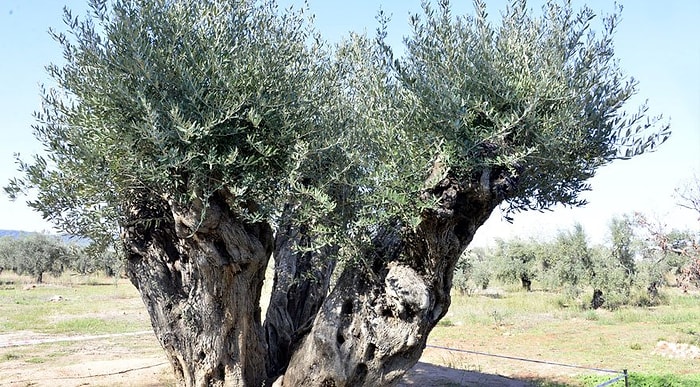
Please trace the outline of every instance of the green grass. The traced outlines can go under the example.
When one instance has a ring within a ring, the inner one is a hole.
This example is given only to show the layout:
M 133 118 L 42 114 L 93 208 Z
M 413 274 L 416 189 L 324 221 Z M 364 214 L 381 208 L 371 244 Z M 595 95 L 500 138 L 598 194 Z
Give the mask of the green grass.
M 614 311 L 585 309 L 575 305 L 565 305 L 560 295 L 548 292 L 500 291 L 469 296 L 453 295 L 452 306 L 445 317 L 451 324 L 438 324 L 429 337 L 429 344 L 487 353 L 613 370 L 629 369 L 636 379 L 632 386 L 640 385 L 679 386 L 700 385 L 697 360 L 664 357 L 653 353 L 657 342 L 661 340 L 698 345 L 700 340 L 700 298 L 696 295 L 683 294 L 676 289 L 667 289 L 668 304 L 649 308 L 621 308 Z M 448 356 L 439 350 L 426 350 L 427 360 L 442 364 L 446 363 L 478 365 L 482 372 L 500 374 L 528 380 L 539 386 L 578 385 L 588 386 L 597 385 L 590 380 L 606 381 L 605 374 L 597 380 L 594 372 L 560 367 L 548 366 L 543 376 L 529 363 L 507 360 L 472 354 L 452 355 Z M 667 375 L 678 375 L 675 379 Z
M 449 312 L 430 334 L 428 344 L 480 352 L 614 370 L 629 369 L 632 386 L 700 386 L 696 360 L 669 358 L 651 354 L 659 340 L 700 345 L 700 297 L 667 289 L 668 304 L 650 308 L 621 308 L 614 311 L 587 309 L 563 302 L 560 294 L 541 291 L 525 292 L 515 288 L 465 296 L 455 294 Z M 101 279 L 96 277 L 63 276 L 45 285 L 32 287 L 29 280 L 3 273 L 0 281 L 0 334 L 27 330 L 39 333 L 65 335 L 85 335 L 134 332 L 151 329 L 148 316 L 135 288 L 126 280 Z M 542 387 L 569 386 L 592 386 L 610 379 L 609 375 L 604 375 L 582 370 L 549 366 L 540 369 L 526 363 L 480 355 L 451 352 L 427 348 L 423 360 L 448 367 L 514 377 Z M 47 367 L 59 364 L 74 364 L 76 353 L 96 353 L 103 354 L 103 350 L 154 355 L 161 355 L 162 351 L 154 337 L 123 337 L 112 342 L 61 342 L 24 347 L 8 348 L 0 352 L 0 363 L 17 361 Z M 60 302 L 48 301 L 57 294 L 64 298 Z
M 700 374 L 692 375 L 655 374 L 647 374 L 633 373 L 629 375 L 629 385 L 636 387 L 695 387 L 700 386 Z M 605 377 L 586 375 L 578 378 L 578 381 L 583 384 L 592 386 L 600 384 L 610 379 Z M 612 386 L 624 386 L 623 382 L 620 381 Z
M 88 334 L 122 333 L 150 329 L 148 317 L 136 290 L 128 281 L 122 280 L 115 284 L 114 280 L 104 278 L 101 283 L 90 277 L 82 279 L 91 285 L 81 285 L 76 278 L 71 278 L 73 282 L 66 285 L 53 283 L 29 286 L 18 279 L 3 274 L 3 286 L 0 290 L 0 333 L 28 330 L 39 333 Z M 55 296 L 61 296 L 61 301 L 50 301 Z

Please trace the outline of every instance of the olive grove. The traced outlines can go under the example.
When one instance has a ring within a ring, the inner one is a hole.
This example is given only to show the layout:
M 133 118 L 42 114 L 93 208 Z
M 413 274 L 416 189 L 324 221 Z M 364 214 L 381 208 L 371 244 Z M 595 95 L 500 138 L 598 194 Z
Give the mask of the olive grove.
M 352 34 L 337 46 L 329 46 L 314 28 L 307 11 L 280 10 L 273 1 L 233 0 L 90 0 L 91 12 L 79 18 L 65 11 L 66 32 L 51 32 L 63 49 L 64 62 L 47 66 L 56 86 L 42 90 L 43 107 L 36 115 L 35 135 L 48 152 L 18 161 L 21 174 L 5 188 L 13 197 L 31 191 L 37 198 L 29 203 L 65 232 L 103 241 L 119 240 L 127 275 L 140 292 L 156 334 L 171 363 L 178 384 L 185 386 L 257 386 L 275 381 L 282 386 L 390 386 L 418 361 L 430 331 L 449 309 L 454 266 L 476 231 L 499 205 L 509 212 L 545 209 L 555 204 L 584 205 L 579 195 L 600 166 L 654 149 L 669 136 L 668 125 L 647 114 L 646 106 L 622 108 L 636 91 L 636 82 L 619 68 L 611 42 L 620 14 L 597 18 L 590 9 L 573 10 L 568 2 L 549 1 L 540 12 L 533 12 L 524 1 L 511 0 L 498 26 L 488 21 L 484 1 L 476 0 L 473 15 L 453 15 L 448 0 L 423 3 L 422 12 L 411 17 L 404 53 L 396 58 L 386 42 L 386 17 L 380 13 L 376 37 Z M 269 309 L 260 311 L 261 285 L 272 256 L 275 273 Z

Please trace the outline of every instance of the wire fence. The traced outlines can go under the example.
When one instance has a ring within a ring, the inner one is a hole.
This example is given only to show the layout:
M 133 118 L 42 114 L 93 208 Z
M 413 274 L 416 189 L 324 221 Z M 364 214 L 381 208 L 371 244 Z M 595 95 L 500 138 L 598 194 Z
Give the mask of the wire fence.
M 602 387 L 611 385 L 619 381 L 624 380 L 625 387 L 629 387 L 629 376 L 626 368 L 622 371 L 589 367 L 581 366 L 543 360 L 529 359 L 520 357 L 487 353 L 478 351 L 467 350 L 433 345 L 426 345 L 426 347 L 454 352 L 471 354 L 491 357 L 504 359 L 518 361 L 542 364 L 568 368 L 587 370 L 605 373 L 615 374 L 615 377 L 595 386 L 598 387 Z
M 625 387 L 629 387 L 629 378 L 627 368 L 621 372 L 616 370 L 581 366 L 544 360 L 529 359 L 520 357 L 487 353 L 478 351 L 469 350 L 433 345 L 427 345 L 425 347 L 453 352 L 470 354 L 511 360 L 555 366 L 593 371 L 604 373 L 614 374 L 616 376 L 596 386 L 601 387 L 609 386 L 619 381 L 624 380 Z M 115 334 L 94 335 L 52 338 L 43 338 L 24 340 L 17 340 L 5 342 L 0 342 L 0 348 L 20 346 L 29 346 L 38 344 L 51 343 L 66 341 L 80 341 L 95 340 L 118 337 L 152 334 L 152 330 L 135 332 Z M 150 368 L 160 366 L 167 363 L 156 364 L 109 373 L 74 377 L 52 378 L 53 379 L 83 379 L 120 374 L 142 369 Z M 17 382 L 30 382 L 22 380 Z

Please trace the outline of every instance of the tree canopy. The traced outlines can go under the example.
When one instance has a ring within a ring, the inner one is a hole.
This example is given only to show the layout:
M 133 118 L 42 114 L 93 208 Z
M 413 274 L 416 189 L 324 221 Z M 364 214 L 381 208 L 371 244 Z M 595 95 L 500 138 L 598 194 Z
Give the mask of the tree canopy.
M 541 16 L 532 16 L 525 1 L 511 1 L 499 27 L 488 22 L 485 3 L 477 0 L 474 15 L 454 16 L 448 1 L 423 4 L 423 13 L 411 17 L 412 34 L 405 38 L 406 54 L 396 60 L 386 42 L 385 19 L 380 18 L 380 33 L 374 40 L 354 34 L 334 50 L 324 43 L 303 11 L 280 11 L 272 1 L 115 1 L 92 0 L 90 16 L 79 18 L 66 11 L 67 33 L 51 32 L 64 49 L 65 64 L 47 67 L 57 86 L 43 91 L 43 110 L 37 113 L 36 137 L 47 147 L 47 153 L 19 163 L 24 176 L 12 181 L 8 189 L 12 195 L 35 188 L 39 196 L 29 204 L 66 231 L 94 237 L 99 233 L 116 234 L 126 203 L 143 192 L 186 205 L 203 202 L 216 190 L 228 191 L 240 212 L 257 218 L 278 215 L 285 203 L 295 200 L 316 206 L 304 216 L 324 219 L 331 213 L 343 213 L 332 225 L 381 216 L 416 223 L 420 210 L 433 204 L 417 200 L 421 190 L 450 174 L 463 182 L 502 179 L 502 195 L 512 209 L 544 209 L 556 203 L 583 205 L 578 196 L 599 166 L 652 149 L 668 137 L 668 128 L 644 132 L 658 122 L 646 116 L 646 106 L 630 116 L 622 106 L 635 93 L 636 81 L 624 75 L 613 56 L 612 37 L 620 15 L 604 17 L 600 33 L 593 30 L 594 13 L 587 7 L 575 13 L 568 4 L 547 3 Z M 352 211 L 338 211 L 353 203 Z
M 75 255 L 70 250 L 70 246 L 63 242 L 60 238 L 43 234 L 28 234 L 17 238 L 11 237 L 6 237 L 0 238 L 0 267 L 4 269 L 10 269 L 19 274 L 27 274 L 33 276 L 39 284 L 42 282 L 44 273 L 50 273 L 54 275 L 60 275 L 65 269 L 69 267 L 71 258 Z
M 405 53 L 397 56 L 387 42 L 387 17 L 380 12 L 376 37 L 354 34 L 332 47 L 316 32 L 308 9 L 281 11 L 273 0 L 90 0 L 90 14 L 78 18 L 65 11 L 66 32 L 51 32 L 63 49 L 63 63 L 47 66 L 55 85 L 42 90 L 43 104 L 33 131 L 47 152 L 19 162 L 20 175 L 5 188 L 11 196 L 35 191 L 31 205 L 64 231 L 93 239 L 101 247 L 118 238 L 126 256 L 126 273 L 139 289 L 180 385 L 259 385 L 268 378 L 284 377 L 284 385 L 379 385 L 392 383 L 419 358 L 429 332 L 448 310 L 454 265 L 495 207 L 504 204 L 509 211 L 546 209 L 555 204 L 584 205 L 579 196 L 599 166 L 655 149 L 670 136 L 668 125 L 648 115 L 646 105 L 630 114 L 624 105 L 636 91 L 636 81 L 625 75 L 615 59 L 612 38 L 620 13 L 604 17 L 599 24 L 588 7 L 575 12 L 569 3 L 546 2 L 540 15 L 530 10 L 525 0 L 510 0 L 498 26 L 488 21 L 485 2 L 476 0 L 474 15 L 453 15 L 449 1 L 422 2 L 422 12 L 411 17 L 411 33 L 404 38 Z M 263 328 L 259 303 L 266 265 L 275 254 L 275 285 Z

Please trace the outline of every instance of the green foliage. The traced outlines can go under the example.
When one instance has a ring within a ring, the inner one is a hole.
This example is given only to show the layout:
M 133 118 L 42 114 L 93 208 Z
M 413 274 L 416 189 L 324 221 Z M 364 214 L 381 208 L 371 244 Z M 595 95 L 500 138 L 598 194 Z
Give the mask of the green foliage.
M 537 262 L 537 243 L 533 240 L 527 242 L 517 238 L 510 241 L 497 240 L 497 246 L 494 254 L 494 258 L 497 262 L 497 266 L 495 275 L 500 280 L 508 282 L 514 282 L 519 281 L 523 288 L 530 291 L 532 282 L 538 275 Z
M 691 231 L 664 230 L 662 226 L 649 224 L 640 214 L 611 219 L 608 241 L 605 245 L 590 246 L 581 225 L 577 225 L 571 230 L 562 230 L 553 242 L 532 241 L 539 264 L 536 275 L 541 284 L 561 291 L 564 298 L 560 302 L 567 305 L 573 302 L 587 309 L 591 304 L 590 293 L 597 291 L 601 292 L 604 308 L 615 309 L 627 305 L 646 307 L 660 305 L 668 302 L 668 296 L 661 291 L 662 287 L 672 285 L 688 288 L 688 274 L 697 258 L 696 235 Z
M 593 259 L 594 265 L 593 270 L 594 274 L 589 283 L 592 288 L 601 291 L 604 302 L 602 306 L 608 309 L 615 309 L 623 305 L 630 304 L 630 299 L 634 277 L 630 275 L 629 271 L 619 262 L 605 249 L 599 249 Z
M 629 216 L 624 216 L 620 218 L 613 218 L 609 226 L 611 246 L 611 254 L 614 260 L 623 266 L 630 277 L 634 275 L 636 271 L 635 264 L 635 258 L 636 252 L 635 247 L 635 238 L 633 226 L 633 219 Z
M 555 203 L 578 205 L 583 203 L 577 195 L 588 188 L 586 182 L 597 168 L 617 158 L 627 158 L 653 148 L 669 135 L 667 126 L 643 140 L 640 136 L 658 120 L 645 121 L 646 106 L 628 117 L 620 108 L 635 92 L 636 82 L 623 74 L 614 58 L 612 37 L 619 20 L 618 13 L 602 19 L 602 34 L 593 34 L 591 25 L 596 15 L 587 7 L 575 13 L 568 3 L 547 2 L 539 18 L 529 12 L 526 1 L 511 1 L 505 11 L 500 26 L 492 26 L 488 21 L 485 1 L 475 1 L 475 16 L 452 16 L 449 0 L 438 1 L 438 9 L 433 9 L 428 1 L 423 3 L 424 15 L 412 17 L 413 36 L 406 37 L 407 55 L 399 64 L 400 77 L 419 102 L 417 108 L 422 119 L 424 135 L 441 142 L 442 156 L 453 173 L 467 179 L 487 169 L 491 178 L 516 179 L 518 184 L 508 196 L 511 209 L 547 208 Z
M 59 238 L 43 234 L 30 234 L 17 239 L 5 237 L 0 245 L 0 256 L 2 259 L 0 266 L 7 265 L 7 267 L 19 274 L 27 274 L 32 276 L 41 284 L 44 273 L 50 273 L 54 275 L 59 275 L 67 268 L 70 258 L 68 248 Z
M 476 248 L 464 252 L 458 261 L 455 270 L 453 282 L 453 286 L 463 294 L 468 294 L 477 289 L 483 290 L 487 289 L 493 275 L 493 261 L 489 251 L 480 248 Z
M 116 274 L 120 270 L 122 262 L 114 252 L 100 250 L 96 252 L 87 246 L 71 241 L 66 241 L 57 236 L 41 234 L 29 234 L 18 237 L 6 237 L 0 238 L 0 266 L 5 270 L 11 270 L 20 275 L 25 274 L 33 276 L 40 283 L 45 272 L 58 276 L 66 270 L 73 270 L 81 274 L 93 273 L 100 270 L 112 275 Z
M 604 299 L 604 307 L 608 309 L 615 309 L 623 305 L 633 305 L 648 306 L 654 303 L 645 296 L 640 296 L 640 285 L 636 259 L 639 242 L 634 232 L 634 224 L 631 216 L 624 216 L 620 218 L 613 218 L 609 225 L 609 246 L 594 248 L 592 275 L 589 283 L 593 288 L 601 291 Z
M 553 269 L 560 284 L 567 284 L 576 287 L 588 283 L 593 275 L 593 253 L 588 244 L 587 237 L 583 228 L 580 224 L 575 224 L 572 230 L 561 230 L 557 236 L 554 247 L 558 258 Z
M 467 192 L 487 190 L 499 201 L 506 200 L 511 210 L 546 208 L 554 204 L 583 205 L 578 196 L 598 167 L 654 149 L 669 136 L 668 126 L 647 117 L 645 105 L 629 116 L 621 108 L 635 94 L 636 82 L 622 73 L 614 56 L 612 37 L 620 15 L 603 17 L 601 33 L 592 32 L 593 11 L 586 8 L 574 13 L 569 3 L 548 2 L 541 17 L 529 12 L 525 1 L 511 0 L 499 27 L 488 23 L 485 3 L 476 1 L 475 16 L 453 16 L 448 0 L 439 1 L 437 10 L 424 1 L 422 14 L 411 17 L 412 33 L 405 38 L 406 55 L 396 60 L 386 42 L 387 17 L 380 13 L 377 39 L 353 35 L 333 50 L 327 47 L 304 12 L 279 11 L 274 1 L 90 0 L 91 12 L 80 19 L 65 11 L 66 32 L 51 32 L 63 49 L 64 64 L 47 66 L 56 87 L 42 89 L 43 109 L 36 114 L 35 135 L 48 151 L 18 165 L 22 175 L 5 187 L 12 197 L 33 190 L 38 196 L 29 204 L 67 233 L 89 237 L 101 248 L 118 250 L 114 242 L 134 206 L 170 205 L 204 213 L 213 195 L 220 192 L 231 208 L 247 220 L 274 223 L 287 211 L 314 236 L 315 246 L 332 243 L 350 252 L 383 226 L 403 230 L 419 225 L 426 210 L 440 204 L 424 192 L 449 175 Z
M 471 278 L 472 281 L 478 289 L 486 290 L 490 282 L 493 275 L 492 263 L 487 259 L 489 258 L 483 255 L 479 255 L 478 259 L 474 261 L 472 265 Z
M 647 285 L 652 296 L 656 289 L 665 284 L 669 278 L 675 278 L 675 284 L 687 290 L 692 286 L 700 286 L 700 248 L 698 244 L 699 234 L 690 231 L 668 230 L 661 222 L 651 222 L 641 214 L 637 213 L 634 220 L 639 237 L 643 242 L 640 247 L 641 263 L 640 277 Z
M 343 143 L 338 114 L 335 77 L 321 45 L 307 43 L 317 40 L 301 13 L 278 14 L 275 4 L 249 1 L 115 1 L 91 0 L 92 13 L 81 20 L 66 10 L 65 20 L 70 34 L 52 32 L 64 50 L 65 65 L 47 67 L 58 88 L 43 91 L 44 109 L 37 114 L 36 137 L 49 148 L 46 155 L 36 156 L 33 163 L 19 163 L 26 177 L 13 181 L 8 189 L 13 195 L 27 188 L 37 188 L 40 196 L 30 204 L 66 231 L 102 241 L 114 237 L 131 201 L 143 190 L 160 199 L 187 205 L 194 202 L 205 203 L 213 191 L 224 190 L 234 196 L 234 204 L 243 215 L 258 217 L 280 210 L 279 202 L 294 194 L 329 211 L 333 209 L 322 188 L 343 176 L 337 167 L 352 168 L 338 149 Z
M 546 288 L 558 290 L 562 297 L 559 301 L 561 306 L 574 304 L 586 309 L 593 305 L 591 295 L 606 308 L 612 310 L 628 305 L 645 307 L 658 305 L 668 302 L 668 297 L 660 289 L 666 285 L 688 286 L 682 280 L 697 258 L 693 232 L 667 231 L 658 229 L 652 233 L 641 225 L 638 215 L 611 219 L 608 242 L 604 245 L 591 246 L 581 225 L 576 225 L 570 230 L 561 230 L 553 241 L 522 240 L 517 238 L 506 241 L 500 239 L 494 252 L 480 252 L 490 257 L 480 260 L 488 263 L 499 279 L 508 282 L 520 281 L 523 285 L 535 279 Z M 473 272 L 472 259 L 479 255 L 470 254 L 463 257 L 460 261 L 456 275 L 456 287 L 460 287 L 465 277 L 459 270 L 469 273 Z M 678 278 L 677 282 L 668 282 L 668 278 Z
M 10 270 L 16 267 L 15 257 L 18 255 L 17 248 L 17 242 L 16 238 L 6 236 L 1 238 L 0 239 L 0 267 L 4 270 Z
M 71 269 L 81 274 L 85 274 L 102 273 L 108 276 L 115 276 L 120 274 L 123 266 L 123 262 L 115 251 L 101 248 L 101 246 L 95 246 L 93 244 L 85 246 L 73 245 L 69 246 L 71 258 L 70 263 Z
M 635 372 L 629 374 L 629 386 L 650 387 L 687 387 L 700 385 L 700 375 L 683 375 L 661 374 L 648 374 L 634 373 Z M 577 378 L 586 385 L 598 385 L 612 379 L 608 376 L 598 375 L 585 375 Z M 622 381 L 617 383 L 622 385 Z

